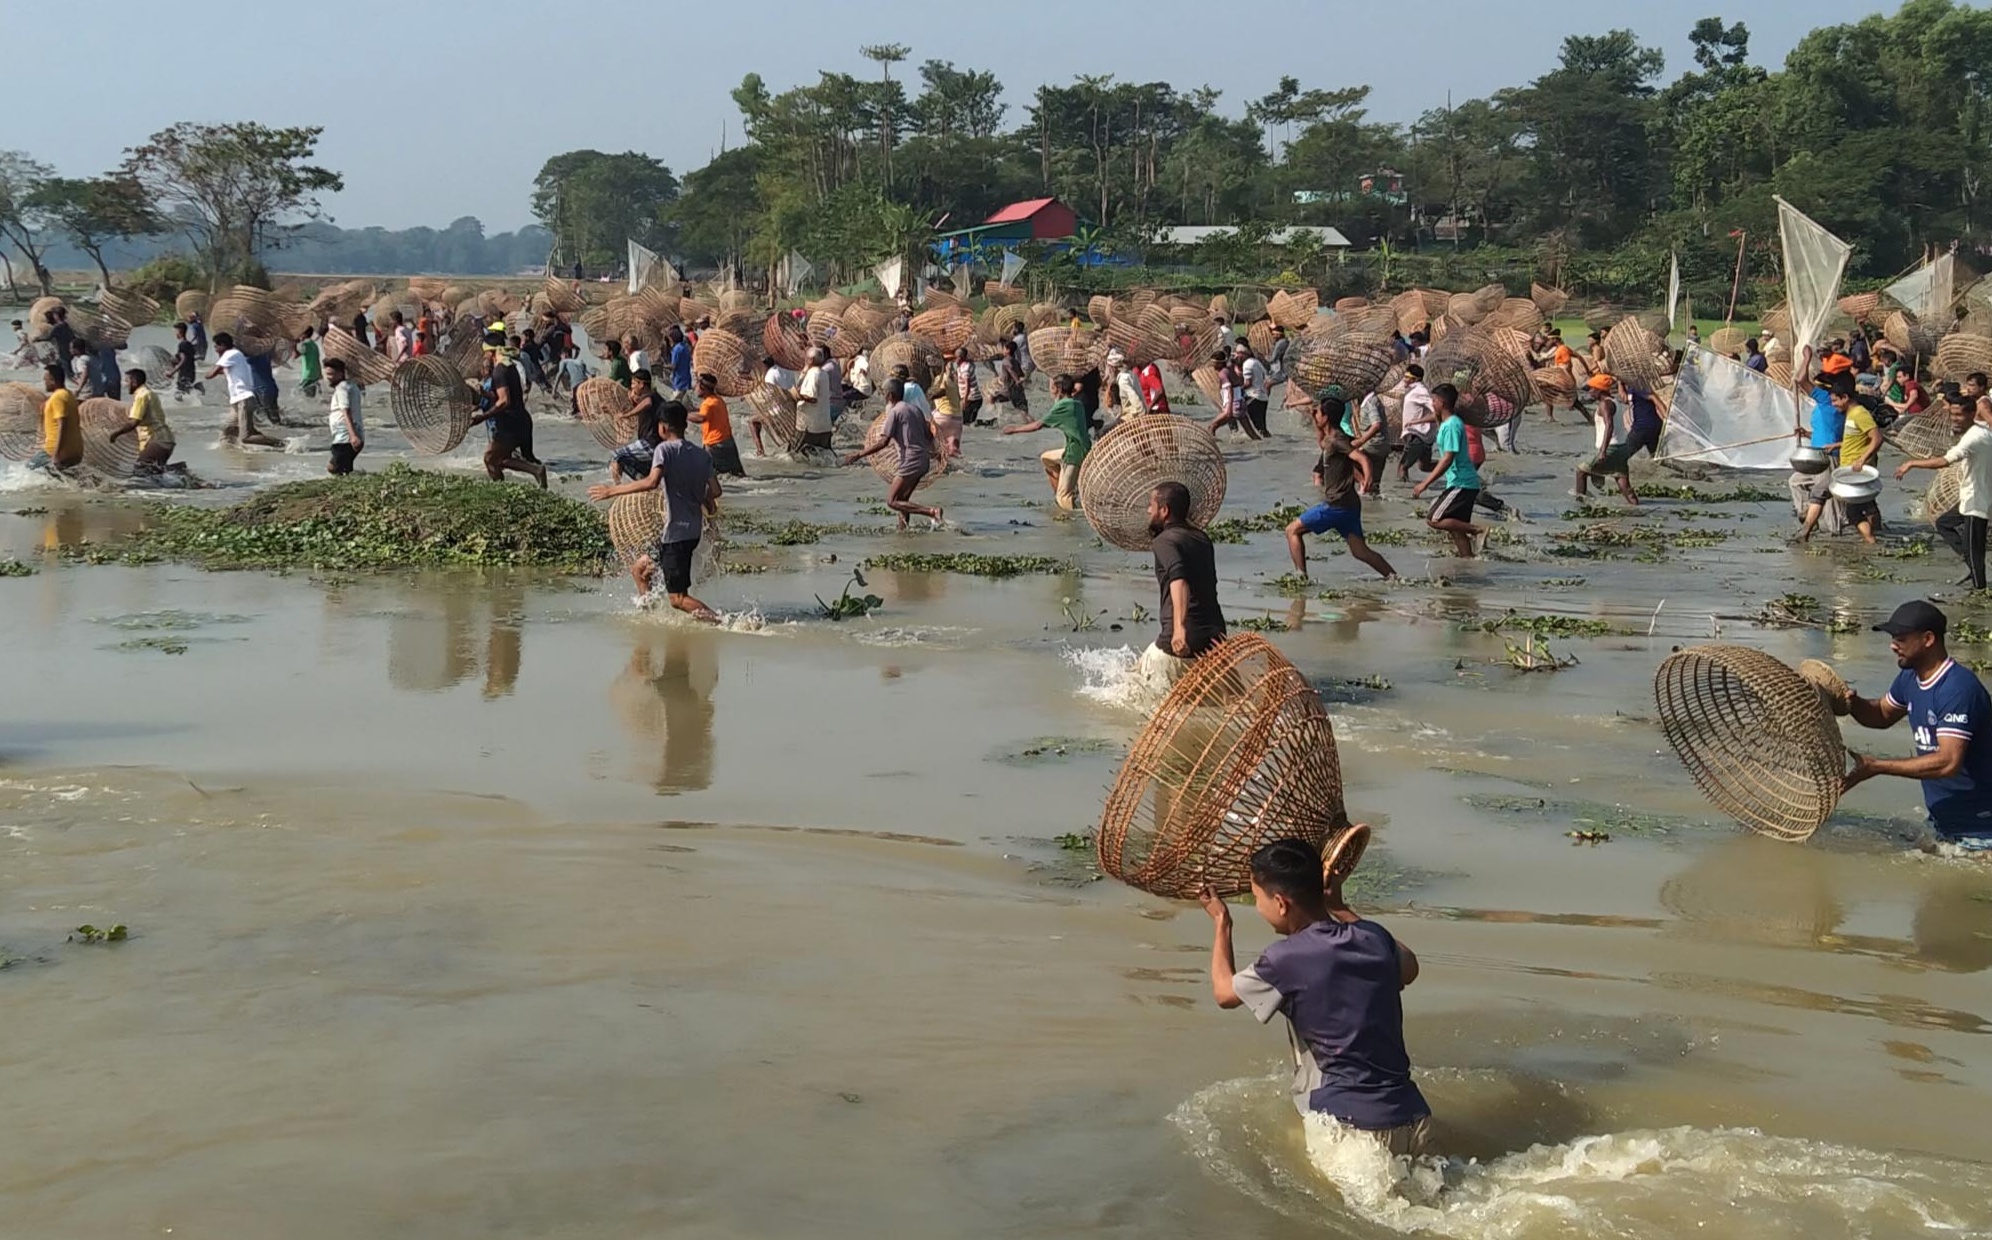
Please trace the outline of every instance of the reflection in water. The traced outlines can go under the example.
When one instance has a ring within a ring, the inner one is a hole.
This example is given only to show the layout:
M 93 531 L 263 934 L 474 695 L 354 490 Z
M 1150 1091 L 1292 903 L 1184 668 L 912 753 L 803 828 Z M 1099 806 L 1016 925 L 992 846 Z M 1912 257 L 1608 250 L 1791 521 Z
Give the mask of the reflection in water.
M 491 611 L 486 646 L 486 670 L 484 697 L 490 699 L 510 695 L 514 690 L 520 670 L 522 639 L 524 586 L 508 579 L 500 582 L 493 590 L 490 602 Z
M 950 574 L 939 572 L 917 572 L 890 570 L 874 570 L 865 574 L 872 585 L 873 591 L 891 600 L 897 605 L 934 602 L 946 593 Z
M 654 786 L 661 795 L 703 790 L 712 785 L 714 750 L 712 693 L 718 681 L 718 651 L 708 634 L 673 630 L 642 634 L 625 670 L 611 686 L 610 696 L 619 713 L 640 741 L 663 748 Z
M 1916 959 L 1931 966 L 1959 973 L 1973 973 L 1992 968 L 1992 884 L 1981 878 L 1952 878 L 1947 876 L 1925 892 L 1915 912 L 1912 930 Z
M 521 667 L 525 584 L 502 576 L 486 588 L 482 580 L 444 574 L 419 578 L 408 584 L 409 610 L 392 615 L 389 624 L 389 683 L 407 692 L 438 692 L 459 685 L 474 676 L 482 665 L 485 674 L 483 696 L 489 700 L 513 693 Z M 480 609 L 486 613 L 482 652 L 476 631 Z
M 1833 859 L 1817 851 L 1744 835 L 1724 845 L 1703 852 L 1688 868 L 1666 881 L 1659 894 L 1661 904 L 1682 920 L 1684 931 L 1696 936 L 1790 947 L 1816 947 L 1833 934 L 1846 916 L 1833 891 L 1829 870 Z

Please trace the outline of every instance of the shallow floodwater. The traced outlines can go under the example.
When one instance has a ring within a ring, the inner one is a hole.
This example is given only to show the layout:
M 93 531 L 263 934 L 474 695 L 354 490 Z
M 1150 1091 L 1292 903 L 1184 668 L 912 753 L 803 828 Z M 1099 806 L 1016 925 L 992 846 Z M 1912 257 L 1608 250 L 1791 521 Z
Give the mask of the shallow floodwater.
M 1409 584 L 1380 588 L 1318 540 L 1310 598 L 1284 598 L 1279 535 L 1219 547 L 1228 615 L 1277 621 L 1274 639 L 1330 699 L 1353 814 L 1378 826 L 1357 901 L 1420 952 L 1425 974 L 1406 996 L 1409 1040 L 1450 1161 L 1394 1167 L 1298 1123 L 1282 1094 L 1283 1036 L 1209 1002 L 1203 914 L 1101 881 L 1057 837 L 1089 831 L 1140 713 L 1118 654 L 1152 640 L 1155 587 L 1144 558 L 1101 547 L 1084 522 L 1053 520 L 1034 455 L 1052 441 L 968 431 L 969 472 L 931 488 L 952 529 L 895 535 L 873 474 L 754 459 L 728 510 L 861 528 L 790 548 L 737 532 L 729 556 L 768 568 L 699 585 L 735 622 L 715 632 L 633 608 L 627 582 L 463 573 L 356 578 L 71 565 L 43 553 L 112 537 L 144 513 L 0 466 L 0 550 L 41 570 L 0 584 L 12 659 L 0 741 L 0 1131 L 0 1235 L 571 1236 L 1609 1236 L 1992 1235 L 1991 1069 L 1992 871 L 1912 855 L 1917 787 L 1874 780 L 1806 847 L 1750 839 L 1706 810 L 1652 724 L 1651 672 L 1671 648 L 1716 636 L 1834 662 L 1870 694 L 1894 671 L 1874 617 L 1957 576 L 1948 553 L 1915 554 L 1908 491 L 1891 492 L 1887 556 L 1840 539 L 1792 550 L 1783 504 L 1660 501 L 1620 527 L 1734 532 L 1709 546 L 1610 546 L 1616 560 L 1555 555 L 1572 464 L 1590 432 L 1530 419 L 1521 456 L 1493 458 L 1496 488 L 1530 519 L 1500 526 L 1490 562 L 1444 559 L 1397 484 L 1365 516 Z M 146 493 L 142 502 L 217 502 L 324 467 L 319 409 L 297 401 L 296 453 L 220 449 L 218 398 L 167 409 L 202 491 Z M 1003 581 L 867 570 L 886 607 L 865 621 L 815 618 L 864 557 L 895 550 L 1065 555 L 1075 572 Z M 1227 517 L 1304 499 L 1310 453 L 1291 419 L 1271 446 L 1234 444 Z M 1500 660 L 1519 636 L 1465 627 L 1514 610 L 1608 620 L 1612 635 L 1547 639 L 1574 667 L 1521 674 Z M 549 412 L 538 437 L 565 490 L 593 480 L 593 443 Z M 1751 618 L 1792 593 L 1859 628 L 1766 627 Z M 363 468 L 402 454 L 377 396 Z M 68 942 L 81 924 L 129 926 L 126 943 Z M 1240 955 L 1269 936 L 1241 909 Z M 1849 736 L 1900 755 L 1904 734 Z M 475 469 L 470 448 L 432 466 Z

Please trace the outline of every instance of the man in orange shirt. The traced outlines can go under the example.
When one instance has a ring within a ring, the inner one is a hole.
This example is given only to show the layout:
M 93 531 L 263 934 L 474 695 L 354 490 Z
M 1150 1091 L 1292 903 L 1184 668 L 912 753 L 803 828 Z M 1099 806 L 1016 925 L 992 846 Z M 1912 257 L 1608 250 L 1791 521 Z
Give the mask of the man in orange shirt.
M 710 373 L 700 373 L 696 378 L 699 408 L 689 419 L 701 428 L 704 448 L 711 459 L 715 473 L 735 477 L 746 477 L 739 452 L 732 433 L 729 409 L 724 399 L 718 395 L 716 377 Z
M 43 408 L 43 449 L 27 463 L 31 468 L 61 470 L 73 469 L 83 461 L 83 441 L 76 398 L 68 389 L 62 367 L 55 363 L 44 367 L 44 387 L 48 395 Z

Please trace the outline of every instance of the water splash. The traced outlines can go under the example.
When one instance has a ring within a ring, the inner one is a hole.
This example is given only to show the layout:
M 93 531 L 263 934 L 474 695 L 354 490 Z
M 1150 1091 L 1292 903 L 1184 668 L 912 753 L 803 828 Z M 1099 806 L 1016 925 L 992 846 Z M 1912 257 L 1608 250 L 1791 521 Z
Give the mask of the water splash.
M 1686 1235 L 1728 1238 L 1813 1235 L 1992 1234 L 1992 1169 L 1946 1159 L 1877 1152 L 1735 1128 L 1630 1130 L 1542 1143 L 1484 1161 L 1441 1157 L 1395 1158 L 1370 1139 L 1321 1116 L 1297 1120 L 1276 1083 L 1264 1078 L 1212 1085 L 1182 1105 L 1173 1117 L 1213 1174 L 1284 1215 L 1331 1228 L 1358 1220 L 1393 1231 L 1485 1240 L 1550 1237 L 1658 1240 Z M 1447 1086 L 1485 1073 L 1420 1074 L 1442 1119 Z
M 1110 648 L 1077 648 L 1064 651 L 1062 658 L 1079 676 L 1077 691 L 1080 696 L 1109 707 L 1145 715 L 1153 712 L 1167 694 L 1169 686 L 1142 671 L 1138 653 L 1129 646 Z

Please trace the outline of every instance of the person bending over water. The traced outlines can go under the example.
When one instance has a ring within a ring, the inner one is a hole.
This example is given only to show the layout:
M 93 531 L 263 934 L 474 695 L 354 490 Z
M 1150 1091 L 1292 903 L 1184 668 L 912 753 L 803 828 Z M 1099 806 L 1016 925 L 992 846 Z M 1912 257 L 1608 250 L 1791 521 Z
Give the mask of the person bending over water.
M 1380 924 L 1361 918 L 1344 904 L 1339 884 L 1326 888 L 1321 853 L 1305 840 L 1283 839 L 1260 848 L 1250 859 L 1251 885 L 1256 911 L 1281 936 L 1247 969 L 1235 970 L 1230 907 L 1206 886 L 1198 897 L 1215 925 L 1210 971 L 1213 995 L 1221 1008 L 1247 1007 L 1262 1024 L 1284 1015 L 1295 1062 L 1292 1097 L 1300 1113 L 1318 1112 L 1375 1140 L 1395 1155 L 1421 1155 L 1429 1140 L 1430 1107 L 1413 1080 L 1403 1032 L 1402 990 L 1419 976 L 1419 960 Z

